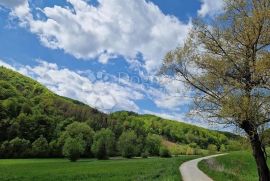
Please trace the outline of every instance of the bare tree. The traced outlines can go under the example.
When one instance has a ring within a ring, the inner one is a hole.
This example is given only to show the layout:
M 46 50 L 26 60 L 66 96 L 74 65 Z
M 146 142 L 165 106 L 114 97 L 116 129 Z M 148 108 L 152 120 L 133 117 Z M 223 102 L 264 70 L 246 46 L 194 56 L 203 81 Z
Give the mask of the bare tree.
M 270 122 L 270 0 L 227 0 L 224 12 L 213 20 L 207 20 L 207 22 L 200 20 L 194 21 L 192 29 L 184 45 L 168 53 L 165 58 L 161 71 L 165 74 L 184 82 L 189 85 L 196 95 L 194 101 L 197 111 L 206 115 L 213 121 L 218 123 L 233 124 L 245 131 L 250 141 L 257 165 L 260 181 L 269 181 L 270 177 L 262 143 L 259 136 L 259 128 Z

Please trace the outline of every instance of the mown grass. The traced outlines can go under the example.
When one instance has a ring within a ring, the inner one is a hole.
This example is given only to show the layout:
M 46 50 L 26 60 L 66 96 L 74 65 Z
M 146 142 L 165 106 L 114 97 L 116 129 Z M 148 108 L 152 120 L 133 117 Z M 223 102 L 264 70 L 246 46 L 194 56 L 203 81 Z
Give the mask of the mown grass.
M 63 159 L 14 159 L 0 160 L 0 180 L 3 181 L 56 181 L 93 181 L 91 180 L 100 181 L 126 181 L 130 180 L 135 181 L 151 180 L 174 181 L 179 181 L 180 175 L 178 168 L 181 163 L 197 157 L 195 156 L 178 156 L 180 157 L 166 158 L 131 159 L 113 160 L 100 161 L 92 159 L 86 159 L 73 163 Z
M 233 152 L 227 155 L 226 155 L 211 159 L 202 161 L 199 164 L 199 168 L 213 179 L 216 181 L 258 181 L 258 178 L 256 164 L 251 152 L 246 151 L 246 152 L 241 151 L 243 152 Z M 268 164 L 270 167 L 270 162 L 268 159 Z

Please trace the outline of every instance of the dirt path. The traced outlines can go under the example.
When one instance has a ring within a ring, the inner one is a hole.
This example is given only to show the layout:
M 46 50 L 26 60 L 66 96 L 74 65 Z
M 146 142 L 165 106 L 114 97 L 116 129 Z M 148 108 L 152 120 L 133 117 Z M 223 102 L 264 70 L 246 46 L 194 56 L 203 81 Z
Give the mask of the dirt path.
M 199 169 L 197 166 L 200 161 L 203 160 L 219 156 L 224 155 L 226 154 L 219 154 L 217 155 L 213 155 L 196 159 L 189 161 L 186 162 L 182 164 L 179 168 L 181 174 L 183 179 L 183 181 L 214 181 L 210 178 L 200 170 Z

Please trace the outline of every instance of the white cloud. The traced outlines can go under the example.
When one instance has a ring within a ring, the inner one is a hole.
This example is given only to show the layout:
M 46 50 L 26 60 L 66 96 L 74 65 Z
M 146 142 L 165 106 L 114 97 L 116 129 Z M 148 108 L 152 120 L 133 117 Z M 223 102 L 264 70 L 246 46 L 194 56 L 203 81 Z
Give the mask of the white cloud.
M 98 0 L 99 4 L 97 7 L 88 4 L 86 0 L 66 0 L 70 3 L 71 7 L 60 7 L 62 6 L 47 7 L 40 11 L 45 15 L 46 20 L 34 20 L 30 12 L 28 3 L 23 5 L 20 11 L 28 11 L 28 18 L 24 18 L 26 13 L 15 13 L 23 22 L 29 25 L 30 31 L 38 35 L 43 45 L 55 49 L 61 49 L 77 58 L 88 59 L 98 58 L 102 63 L 106 63 L 111 56 L 107 55 L 119 55 L 123 56 L 127 59 L 135 59 L 138 53 L 142 53 L 145 61 L 144 65 L 147 70 L 153 70 L 159 67 L 165 54 L 170 50 L 175 48 L 179 43 L 183 41 L 187 34 L 192 23 L 186 24 L 180 22 L 175 16 L 164 15 L 158 7 L 150 1 L 140 0 Z M 14 10 L 22 6 L 15 3 L 11 9 Z M 11 5 L 6 6 L 11 7 Z
M 208 15 L 211 16 L 213 16 L 222 12 L 223 8 L 224 8 L 225 2 L 224 0 L 201 0 L 202 4 L 201 7 L 198 11 L 198 15 L 204 17 Z
M 12 10 L 10 14 L 13 17 L 17 17 L 21 20 L 21 24 L 22 26 L 28 23 L 25 21 L 28 21 L 32 19 L 32 15 L 30 14 L 30 10 L 29 5 L 27 0 L 0 0 L 0 5 L 10 9 Z

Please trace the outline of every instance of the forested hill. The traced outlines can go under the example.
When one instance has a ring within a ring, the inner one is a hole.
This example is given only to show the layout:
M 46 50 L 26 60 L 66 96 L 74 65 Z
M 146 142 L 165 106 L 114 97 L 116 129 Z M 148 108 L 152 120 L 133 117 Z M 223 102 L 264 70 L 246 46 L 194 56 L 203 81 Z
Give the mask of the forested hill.
M 84 147 L 82 156 L 96 156 L 100 145 L 98 141 L 102 137 L 110 136 L 110 140 L 102 139 L 104 143 L 101 147 L 108 150 L 103 154 L 114 155 L 118 155 L 123 154 L 125 150 L 121 150 L 120 144 L 128 145 L 126 138 L 130 138 L 135 148 L 132 149 L 128 148 L 129 151 L 134 153 L 130 156 L 139 155 L 144 152 L 152 154 L 158 154 L 157 149 L 154 151 L 150 149 L 148 143 L 152 141 L 161 142 L 164 140 L 185 145 L 190 145 L 194 148 L 206 149 L 210 145 L 214 146 L 218 149 L 230 148 L 230 142 L 238 138 L 231 134 L 224 134 L 216 131 L 212 131 L 202 128 L 174 121 L 166 120 L 150 115 L 139 115 L 135 113 L 125 112 L 117 112 L 110 115 L 105 114 L 78 101 L 56 95 L 39 83 L 12 70 L 0 66 L 0 157 L 28 157 L 32 156 L 39 157 L 55 156 L 53 157 L 63 156 L 63 148 L 65 141 L 68 137 L 74 137 L 82 139 Z

